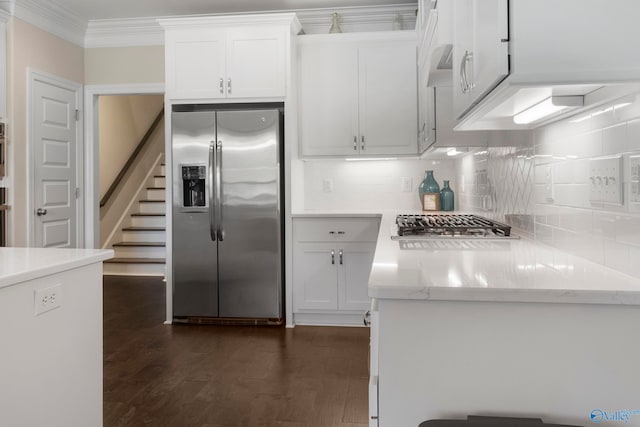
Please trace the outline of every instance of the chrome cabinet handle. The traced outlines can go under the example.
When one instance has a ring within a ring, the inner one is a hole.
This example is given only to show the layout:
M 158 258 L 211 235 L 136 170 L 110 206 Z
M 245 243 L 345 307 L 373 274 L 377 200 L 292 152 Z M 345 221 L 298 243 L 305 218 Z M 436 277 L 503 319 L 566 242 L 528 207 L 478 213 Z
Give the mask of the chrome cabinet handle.
M 43 216 L 47 214 L 47 209 L 42 208 L 38 208 L 36 211 L 36 215 L 39 216 Z
M 339 251 L 339 264 L 342 265 L 343 265 L 343 251 L 341 248 Z
M 337 234 L 339 235 L 343 235 L 346 233 L 343 231 L 338 231 Z
M 465 94 L 471 91 L 475 87 L 474 83 L 469 81 L 469 68 L 471 68 L 471 75 L 473 78 L 473 68 L 472 70 L 473 62 L 473 53 L 471 52 L 465 51 L 462 60 L 460 72 L 461 88 L 463 93 Z
M 216 162 L 217 160 L 216 169 L 216 206 L 217 214 L 216 212 L 217 222 L 217 236 L 219 241 L 223 241 L 224 239 L 223 219 L 222 212 L 222 205 L 221 203 L 223 187 L 222 182 L 222 141 L 218 140 L 216 147 Z
M 334 265 L 335 265 L 335 250 L 331 250 L 331 264 Z
M 357 136 L 354 136 L 353 147 L 354 150 L 357 150 Z
M 219 92 L 220 94 L 224 94 L 224 80 L 225 79 L 221 78 L 219 80 Z
M 460 85 L 462 93 L 467 93 L 467 86 L 465 74 L 466 58 L 467 53 L 466 51 L 462 58 L 460 68 Z
M 330 236 L 331 235 L 335 235 L 337 233 L 334 231 L 329 231 Z
M 215 177 L 214 170 L 216 163 L 215 141 L 211 141 L 209 147 L 209 162 L 208 169 L 209 173 L 208 179 L 209 189 L 209 210 L 210 232 L 210 236 L 212 241 L 216 241 L 216 235 L 215 198 L 214 200 L 215 188 L 214 183 Z
M 364 150 L 365 148 L 365 138 L 363 134 L 361 137 L 361 150 Z
M 227 82 L 227 93 L 230 94 L 232 93 L 232 82 L 230 78 L 229 78 Z
M 365 312 L 363 321 L 365 326 L 370 326 L 371 324 L 371 311 L 369 310 Z

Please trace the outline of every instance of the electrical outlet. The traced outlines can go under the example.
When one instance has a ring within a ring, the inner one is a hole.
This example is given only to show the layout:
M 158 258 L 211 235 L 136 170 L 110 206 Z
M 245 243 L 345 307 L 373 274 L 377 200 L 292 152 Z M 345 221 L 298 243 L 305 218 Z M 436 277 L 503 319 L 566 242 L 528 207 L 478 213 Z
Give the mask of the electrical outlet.
M 62 288 L 60 284 L 46 288 L 34 290 L 34 315 L 39 315 L 59 307 L 61 306 L 62 298 Z
M 591 193 L 590 200 L 593 202 L 602 202 L 612 204 L 623 204 L 622 191 L 622 156 L 594 159 L 590 161 L 590 178 Z
M 631 172 L 630 183 L 630 198 L 631 203 L 640 203 L 640 156 L 631 156 L 629 159 L 629 164 Z
M 328 193 L 332 192 L 333 190 L 333 181 L 330 179 L 323 179 L 323 184 L 322 189 L 323 187 L 323 192 Z
M 411 192 L 412 190 L 412 181 L 411 177 L 401 177 L 401 191 L 404 192 Z

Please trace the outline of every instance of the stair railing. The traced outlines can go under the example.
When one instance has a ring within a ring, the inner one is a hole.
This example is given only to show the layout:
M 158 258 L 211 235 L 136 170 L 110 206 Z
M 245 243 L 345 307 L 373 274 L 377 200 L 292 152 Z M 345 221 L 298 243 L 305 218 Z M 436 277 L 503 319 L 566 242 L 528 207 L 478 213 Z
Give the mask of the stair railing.
M 164 117 L 164 108 L 162 108 L 160 112 L 132 153 L 129 158 L 120 171 L 113 182 L 108 189 L 103 197 L 100 201 L 100 208 L 104 207 L 108 202 L 111 197 L 116 191 L 121 182 L 135 162 L 138 155 L 143 149 L 153 133 Z

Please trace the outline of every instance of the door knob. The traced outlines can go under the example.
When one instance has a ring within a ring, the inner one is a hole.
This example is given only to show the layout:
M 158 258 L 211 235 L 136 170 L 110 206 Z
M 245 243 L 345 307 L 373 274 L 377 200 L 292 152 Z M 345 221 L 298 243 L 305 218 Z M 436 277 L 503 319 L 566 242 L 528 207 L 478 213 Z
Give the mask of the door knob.
M 39 216 L 43 216 L 47 214 L 47 209 L 39 208 L 36 211 L 36 215 Z

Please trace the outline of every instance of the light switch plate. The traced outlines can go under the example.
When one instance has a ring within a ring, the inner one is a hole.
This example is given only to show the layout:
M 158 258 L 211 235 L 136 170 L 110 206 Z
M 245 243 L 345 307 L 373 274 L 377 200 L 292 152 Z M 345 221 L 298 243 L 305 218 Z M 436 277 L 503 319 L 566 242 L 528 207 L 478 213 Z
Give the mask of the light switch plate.
M 590 160 L 590 200 L 594 202 L 623 205 L 622 176 L 622 156 L 615 157 L 598 158 Z
M 631 171 L 630 178 L 630 203 L 640 203 L 640 156 L 631 156 L 629 159 L 629 166 Z
M 330 179 L 323 179 L 323 192 L 328 193 L 332 192 L 333 190 L 333 181 Z
M 411 192 L 412 190 L 412 181 L 411 177 L 401 177 L 401 191 L 404 192 Z

